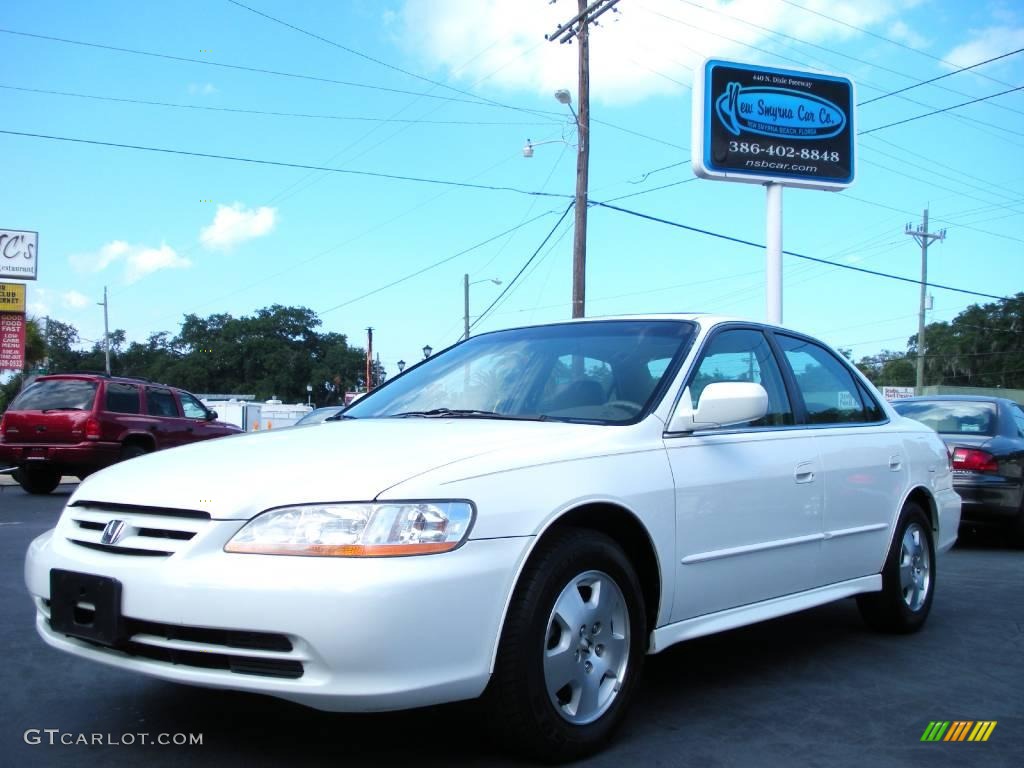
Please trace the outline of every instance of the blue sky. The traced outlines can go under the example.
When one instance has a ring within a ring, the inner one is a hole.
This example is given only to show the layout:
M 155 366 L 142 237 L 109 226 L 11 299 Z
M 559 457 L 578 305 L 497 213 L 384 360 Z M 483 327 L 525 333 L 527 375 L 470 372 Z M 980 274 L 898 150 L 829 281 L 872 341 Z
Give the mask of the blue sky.
M 226 0 L 60 2 L 7 0 L 0 11 L 0 29 L 160 54 L 147 56 L 3 32 L 0 129 L 503 188 L 494 190 L 177 155 L 0 134 L 5 183 L 0 188 L 0 227 L 40 231 L 39 280 L 29 285 L 30 311 L 73 323 L 87 340 L 102 336 L 102 286 L 109 285 L 111 325 L 142 341 L 155 330 L 176 332 L 183 314 L 248 313 L 273 303 L 307 306 L 321 314 L 324 326 L 363 346 L 366 326 L 375 327 L 375 348 L 390 373 L 398 360 L 416 361 L 425 343 L 439 350 L 461 337 L 463 273 L 471 274 L 472 316 L 490 306 L 552 230 L 575 188 L 575 152 L 572 119 L 552 95 L 556 88 L 576 89 L 576 48 L 543 40 L 558 22 L 575 14 L 571 0 L 347 0 L 294 3 L 246 0 L 246 5 L 324 39 L 282 25 Z M 691 73 L 704 55 L 851 76 L 862 101 L 1024 47 L 1024 6 L 1020 2 L 747 0 L 620 0 L 620 11 L 592 32 L 591 196 L 638 212 L 760 243 L 764 242 L 764 190 L 758 186 L 689 179 Z M 912 278 L 919 278 L 920 250 L 902 229 L 929 205 L 933 225 L 949 232 L 929 253 L 930 280 L 1002 297 L 1024 289 L 1024 90 L 862 136 L 857 181 L 847 192 L 784 191 L 784 247 L 795 252 Z M 764 319 L 764 252 L 601 208 L 589 209 L 587 315 L 675 311 L 710 311 Z M 917 327 L 918 286 L 785 257 L 784 322 L 861 355 L 903 347 Z M 571 313 L 571 214 L 477 331 L 569 317 Z M 1024 84 L 1024 53 L 859 108 L 858 128 L 877 127 Z M 978 298 L 936 289 L 930 321 L 950 319 Z M 531 159 L 521 156 L 527 138 L 538 144 Z M 303 75 L 295 78 L 216 64 Z

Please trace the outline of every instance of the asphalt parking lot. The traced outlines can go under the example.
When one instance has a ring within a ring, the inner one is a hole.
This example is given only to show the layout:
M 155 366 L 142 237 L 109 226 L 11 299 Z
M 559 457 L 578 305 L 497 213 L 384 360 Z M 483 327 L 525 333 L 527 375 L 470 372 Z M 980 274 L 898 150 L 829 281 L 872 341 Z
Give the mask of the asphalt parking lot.
M 648 660 L 638 704 L 610 750 L 580 765 L 607 766 L 930 766 L 1018 766 L 1024 763 L 1024 550 L 1010 548 L 992 538 L 967 540 L 939 561 L 936 599 L 929 622 L 921 633 L 907 637 L 877 636 L 863 626 L 852 600 L 677 646 Z M 182 687 L 83 662 L 50 649 L 37 638 L 22 574 L 25 550 L 31 539 L 54 524 L 71 487 L 47 497 L 30 497 L 14 486 L 0 487 L 0 631 L 6 662 L 0 671 L 4 717 L 0 718 L 0 751 L 7 765 L 170 765 L 250 766 L 284 764 L 352 766 L 390 764 L 491 766 L 519 764 L 494 749 L 471 702 L 410 712 L 360 716 L 325 714 L 266 697 Z M 932 720 L 998 722 L 987 743 L 920 742 L 924 730 Z M 202 734 L 202 745 L 127 745 L 127 734 Z M 100 734 L 112 744 L 49 744 L 46 729 L 59 729 L 61 734 Z

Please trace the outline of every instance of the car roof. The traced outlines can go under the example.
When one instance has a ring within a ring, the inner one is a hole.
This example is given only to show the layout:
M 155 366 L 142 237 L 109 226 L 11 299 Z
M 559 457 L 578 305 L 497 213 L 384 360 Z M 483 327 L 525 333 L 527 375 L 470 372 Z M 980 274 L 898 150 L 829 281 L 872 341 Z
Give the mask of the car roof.
M 173 389 L 181 389 L 180 387 L 176 387 L 140 377 L 121 376 L 113 375 L 109 376 L 103 373 L 75 372 L 70 373 L 50 374 L 38 376 L 32 383 L 58 379 L 100 380 L 117 383 L 146 384 Z

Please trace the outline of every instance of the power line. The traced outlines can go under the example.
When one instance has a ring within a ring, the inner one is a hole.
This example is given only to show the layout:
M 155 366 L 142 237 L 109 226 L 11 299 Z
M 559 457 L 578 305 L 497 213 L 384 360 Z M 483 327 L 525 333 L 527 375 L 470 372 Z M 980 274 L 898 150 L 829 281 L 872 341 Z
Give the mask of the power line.
M 513 187 L 486 185 L 423 177 L 417 177 L 359 170 L 338 168 L 217 154 L 86 139 L 15 131 L 0 129 L 0 134 L 50 140 L 153 152 L 167 154 L 250 163 L 259 165 L 321 171 L 360 176 L 490 191 L 502 191 L 533 196 L 566 199 L 572 196 L 561 194 L 525 190 Z
M 914 47 L 883 36 L 868 30 L 840 20 L 826 14 L 801 5 L 790 0 L 780 0 L 786 4 L 803 11 L 820 17 L 875 38 L 926 57 L 949 66 L 956 67 L 953 63 Z M 979 73 L 982 77 L 1004 85 L 1009 84 L 990 76 Z
M 411 91 L 323 77 L 192 58 L 103 44 L 0 28 L 0 32 L 13 35 L 130 54 L 250 72 L 381 91 L 433 99 L 442 101 L 482 106 L 506 108 L 532 115 L 562 118 L 562 114 L 554 111 L 536 110 L 501 104 L 479 96 L 469 99 L 437 95 L 424 92 Z M 591 118 L 592 123 L 602 125 L 633 136 L 678 149 L 687 149 L 679 145 L 611 122 Z M 455 90 L 451 86 L 443 86 Z
M 1024 86 L 1018 86 L 993 94 L 992 94 L 933 111 L 884 125 L 858 132 L 858 135 L 866 135 L 881 130 L 945 112 L 975 103 L 983 102 L 996 97 L 1001 96 L 1018 91 L 1024 90 Z
M 478 100 L 490 105 L 518 111 L 532 112 L 534 111 L 502 103 L 418 74 L 389 63 L 347 46 L 244 4 L 238 0 L 226 0 L 230 3 L 275 23 L 361 58 L 413 78 Z
M 751 241 L 672 221 L 651 215 L 600 202 L 593 201 L 593 205 L 607 208 L 640 218 L 739 244 L 757 248 L 763 251 L 766 245 Z M 921 281 L 855 266 L 841 263 L 784 250 L 783 254 L 810 261 L 917 285 L 922 285 Z M 930 282 L 926 286 L 960 293 L 1003 301 L 1011 300 L 1006 297 L 983 293 Z
M 501 292 L 499 295 L 476 319 L 470 326 L 471 329 L 480 323 L 502 299 L 515 284 L 522 274 L 526 270 L 553 235 L 574 206 L 575 202 L 573 200 L 565 209 L 558 220 L 537 248 L 516 275 Z
M 406 275 L 398 279 L 334 306 L 321 311 L 316 314 L 322 315 L 350 305 L 375 294 L 402 283 L 486 245 L 498 239 L 539 219 L 552 214 L 557 211 L 547 211 L 539 215 L 516 225 L 508 229 L 457 253 L 442 259 L 412 273 Z M 564 219 L 564 212 L 558 223 Z M 572 207 L 571 203 L 566 212 Z
M 124 53 L 235 70 L 290 78 L 301 79 L 344 86 L 440 100 L 452 102 L 492 106 L 480 99 L 471 100 L 393 88 L 352 81 L 341 80 L 330 78 L 206 60 L 90 42 L 0 28 L 0 32 L 13 35 Z
M 939 80 L 973 69 L 980 66 L 1024 52 L 1024 47 L 968 66 L 962 67 L 953 71 L 927 80 L 921 81 L 901 89 L 889 92 L 857 104 L 858 107 L 875 102 L 888 97 L 905 92 L 914 88 L 933 83 Z
M 809 47 L 883 71 L 909 79 L 916 79 L 904 71 L 882 65 L 870 60 L 851 55 L 838 50 L 833 49 L 760 25 L 756 24 L 714 8 L 705 7 L 689 0 L 680 1 L 696 8 L 719 15 L 749 27 L 755 28 L 773 35 L 790 40 Z M 963 96 L 971 95 L 947 86 L 936 86 L 948 92 Z M 1005 110 L 1024 115 L 1024 111 L 1013 108 L 1006 105 L 993 105 Z M 873 85 L 863 80 L 859 80 L 859 84 L 884 92 L 883 88 Z M 923 103 L 902 97 L 907 101 L 921 105 Z M 791 50 L 796 50 L 793 46 L 787 45 Z
M 363 122 L 478 126 L 525 126 L 550 125 L 552 121 L 539 122 L 465 121 L 454 120 L 442 121 L 434 120 L 386 118 L 351 115 L 341 115 L 309 113 L 300 113 L 187 104 L 139 99 L 24 87 L 0 84 L 0 88 L 21 92 L 70 97 L 119 103 L 166 107 L 181 109 L 234 113 L 268 116 Z
M 952 227 L 958 227 L 1000 238 L 1024 243 L 1024 239 L 1005 234 L 979 228 L 972 225 L 953 221 L 938 217 L 934 217 L 935 221 L 950 225 Z M 850 194 L 846 189 L 838 193 L 839 197 L 852 200 L 876 207 L 900 213 L 904 215 L 917 216 L 916 212 L 907 211 L 903 209 L 863 198 Z

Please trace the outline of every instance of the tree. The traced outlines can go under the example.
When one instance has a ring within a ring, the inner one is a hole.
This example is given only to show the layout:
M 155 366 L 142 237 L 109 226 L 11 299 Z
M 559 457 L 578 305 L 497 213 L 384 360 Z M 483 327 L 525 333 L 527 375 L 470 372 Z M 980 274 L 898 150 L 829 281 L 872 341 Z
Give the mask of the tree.
M 1019 293 L 1007 300 L 968 307 L 950 322 L 931 323 L 926 327 L 924 356 L 925 360 L 925 383 L 965 386 L 1024 388 L 1024 293 Z M 918 351 L 917 336 L 913 335 L 908 342 L 909 356 L 916 360 Z
M 859 370 L 876 386 L 914 386 L 916 377 L 916 372 L 914 359 L 903 352 L 884 350 L 876 355 L 862 357 L 860 361 L 856 364 Z

